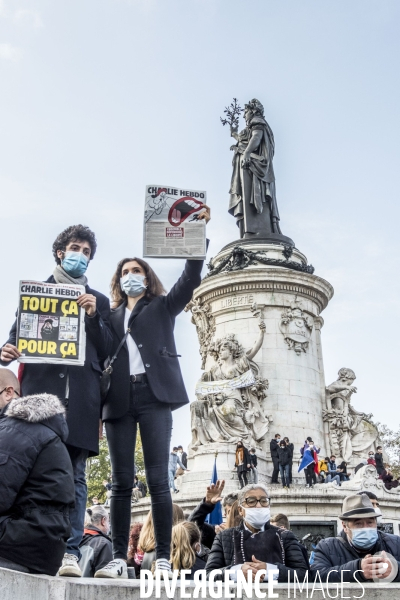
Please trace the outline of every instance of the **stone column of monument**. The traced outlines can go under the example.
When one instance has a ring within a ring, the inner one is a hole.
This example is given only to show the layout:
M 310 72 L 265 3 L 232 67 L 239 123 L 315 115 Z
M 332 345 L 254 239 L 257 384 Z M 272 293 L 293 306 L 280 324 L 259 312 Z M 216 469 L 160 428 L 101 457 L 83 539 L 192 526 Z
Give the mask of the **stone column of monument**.
M 269 449 L 270 440 L 277 433 L 288 437 L 295 447 L 295 458 L 299 457 L 299 450 L 307 436 L 311 436 L 324 456 L 328 450 L 328 439 L 324 429 L 323 412 L 325 405 L 325 383 L 321 344 L 321 313 L 333 295 L 332 286 L 323 279 L 307 271 L 306 258 L 298 251 L 294 249 L 289 259 L 283 256 L 284 247 L 277 245 L 251 242 L 251 246 L 243 243 L 239 246 L 224 248 L 213 260 L 214 271 L 225 262 L 225 269 L 235 266 L 234 270 L 224 270 L 206 277 L 196 291 L 190 307 L 198 331 L 204 370 L 203 380 L 197 387 L 197 399 L 191 406 L 192 442 L 189 449 L 189 473 L 182 478 L 181 492 L 203 488 L 210 477 L 215 452 L 218 451 L 217 467 L 219 477 L 227 480 L 228 486 L 237 489 L 237 482 L 233 480 L 236 441 L 242 439 L 247 447 L 254 446 L 257 450 L 260 479 L 267 482 L 272 471 Z M 237 383 L 244 386 L 235 389 L 223 388 L 224 381 L 241 377 Z M 282 261 L 282 266 L 272 265 L 268 261 Z
M 281 232 L 273 168 L 274 138 L 259 100 L 252 100 L 245 107 L 246 128 L 238 134 L 240 108 L 235 101 L 227 110 L 223 124 L 229 124 L 237 144 L 230 149 L 234 151 L 229 212 L 236 218 L 241 238 L 224 247 L 211 261 L 209 273 L 195 293 L 190 306 L 199 337 L 203 376 L 196 390 L 196 401 L 191 404 L 192 442 L 189 449 L 189 465 L 191 472 L 184 476 L 180 485 L 183 494 L 202 488 L 209 479 L 216 450 L 219 477 L 227 479 L 228 487 L 237 488 L 236 478 L 233 474 L 236 442 L 241 439 L 248 448 L 255 447 L 258 455 L 260 479 L 269 482 L 272 469 L 270 454 L 270 441 L 276 433 L 289 438 L 295 447 L 293 472 L 296 476 L 299 451 L 307 436 L 311 436 L 324 456 L 329 450 L 328 429 L 324 423 L 323 412 L 326 408 L 325 381 L 321 342 L 322 314 L 333 294 L 333 286 L 317 275 L 292 240 Z

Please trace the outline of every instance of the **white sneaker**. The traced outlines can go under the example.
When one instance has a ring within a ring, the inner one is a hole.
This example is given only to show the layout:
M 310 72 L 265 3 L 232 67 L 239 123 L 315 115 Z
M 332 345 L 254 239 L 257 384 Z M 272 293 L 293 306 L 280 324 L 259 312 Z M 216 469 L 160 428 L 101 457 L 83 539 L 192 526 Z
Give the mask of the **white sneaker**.
M 78 558 L 74 555 L 66 553 L 63 558 L 61 567 L 58 572 L 58 576 L 75 577 L 82 577 L 82 572 L 78 564 Z
M 95 572 L 94 578 L 101 578 L 128 579 L 127 565 L 125 561 L 121 559 L 115 559 L 109 563 L 104 567 Z
M 156 571 L 165 572 L 170 580 L 173 578 L 173 573 L 171 569 L 171 563 L 166 559 L 157 559 L 155 562 L 155 573 Z

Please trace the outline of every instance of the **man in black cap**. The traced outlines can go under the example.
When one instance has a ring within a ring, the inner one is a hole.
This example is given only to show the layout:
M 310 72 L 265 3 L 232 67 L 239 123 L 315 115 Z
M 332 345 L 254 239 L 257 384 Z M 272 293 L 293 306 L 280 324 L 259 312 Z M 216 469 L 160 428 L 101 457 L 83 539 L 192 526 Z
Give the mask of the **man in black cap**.
M 357 580 L 361 582 L 376 582 L 382 579 L 388 582 L 400 582 L 400 536 L 383 533 L 377 530 L 377 520 L 378 514 L 374 509 L 370 500 L 366 494 L 353 494 L 344 499 L 341 518 L 344 530 L 335 538 L 328 538 L 320 541 L 315 551 L 315 557 L 311 570 L 313 577 L 317 577 L 317 570 L 322 581 L 337 582 L 353 582 Z

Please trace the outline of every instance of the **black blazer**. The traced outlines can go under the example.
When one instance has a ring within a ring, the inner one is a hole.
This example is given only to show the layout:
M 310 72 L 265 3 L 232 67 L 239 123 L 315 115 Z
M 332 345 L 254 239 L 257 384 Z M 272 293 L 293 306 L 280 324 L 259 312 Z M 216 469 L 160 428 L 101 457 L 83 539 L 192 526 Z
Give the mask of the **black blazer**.
M 144 365 L 151 391 L 158 400 L 170 404 L 173 411 L 189 402 L 181 372 L 173 334 L 176 317 L 191 299 L 194 291 L 200 284 L 203 261 L 197 260 L 187 260 L 181 277 L 166 296 L 162 295 L 150 300 L 144 297 L 138 301 L 130 317 L 131 335 L 136 343 Z M 127 344 L 123 345 L 113 365 L 110 389 L 104 404 L 102 416 L 103 421 L 122 417 L 128 412 L 130 395 L 129 358 Z M 124 325 L 126 302 L 111 311 L 110 321 L 113 338 L 112 354 L 114 353 L 124 335 Z
M 82 449 L 88 450 L 90 456 L 97 455 L 99 448 L 99 421 L 101 414 L 100 381 L 102 370 L 100 363 L 108 356 L 111 350 L 112 340 L 109 322 L 110 308 L 108 297 L 86 286 L 86 293 L 95 295 L 97 304 L 97 311 L 95 316 L 91 318 L 85 315 L 86 342 L 86 358 L 83 366 L 65 366 L 57 364 L 44 364 L 24 363 L 21 386 L 23 395 L 29 395 L 47 393 L 56 395 L 66 406 L 69 432 L 67 444 Z M 9 338 L 6 343 L 16 345 L 16 320 L 9 333 Z M 46 282 L 56 283 L 52 275 Z M 9 362 L 0 361 L 2 366 L 10 366 Z M 69 396 L 66 400 L 67 381 L 69 386 Z

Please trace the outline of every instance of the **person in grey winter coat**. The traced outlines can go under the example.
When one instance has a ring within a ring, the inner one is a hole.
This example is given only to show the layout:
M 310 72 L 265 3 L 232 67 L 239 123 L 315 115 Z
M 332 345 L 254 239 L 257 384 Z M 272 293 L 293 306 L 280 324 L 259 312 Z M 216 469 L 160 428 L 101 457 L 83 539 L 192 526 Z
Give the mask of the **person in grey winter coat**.
M 312 578 L 318 578 L 317 571 L 322 581 L 338 583 L 342 581 L 355 583 L 356 580 L 363 582 L 400 582 L 400 536 L 383 533 L 377 530 L 377 521 L 380 511 L 376 511 L 372 505 L 371 501 L 366 494 L 353 494 L 344 499 L 341 517 L 343 530 L 337 538 L 327 538 L 320 541 L 315 551 L 314 560 L 311 568 Z M 391 554 L 392 558 L 388 558 L 387 554 Z
M 84 534 L 81 542 L 79 546 L 82 553 L 82 548 L 91 548 L 91 552 L 83 555 L 79 565 L 82 571 L 84 577 L 94 577 L 94 573 L 109 563 L 112 559 L 112 544 L 109 535 L 110 528 L 109 515 L 106 509 L 102 505 L 97 505 L 86 509 L 87 519 L 85 523 Z
M 70 533 L 69 509 L 74 505 L 75 494 L 72 464 L 65 444 L 68 434 L 64 408 L 57 397 L 49 394 L 39 394 L 19 398 L 19 383 L 14 374 L 7 369 L 0 369 L 0 567 L 36 574 L 56 575 L 62 561 Z

